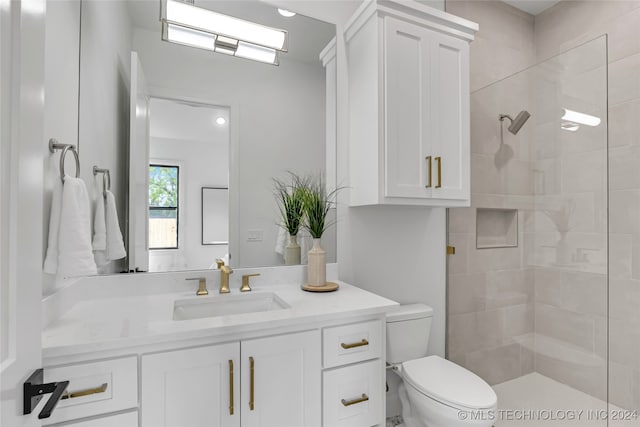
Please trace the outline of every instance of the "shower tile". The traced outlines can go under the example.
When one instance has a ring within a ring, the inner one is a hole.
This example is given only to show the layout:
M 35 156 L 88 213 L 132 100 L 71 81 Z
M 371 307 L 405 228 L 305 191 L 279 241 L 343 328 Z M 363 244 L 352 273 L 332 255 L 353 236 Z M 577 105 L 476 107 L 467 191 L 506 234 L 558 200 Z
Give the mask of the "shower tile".
M 606 158 L 603 151 L 598 150 L 584 153 L 579 153 L 563 158 L 562 169 L 562 188 L 563 192 L 580 192 L 603 191 L 606 180 Z
M 640 233 L 633 233 L 632 236 L 632 250 L 631 254 L 632 256 L 632 278 L 640 281 Z
M 640 328 L 636 328 L 637 324 L 634 324 L 626 319 L 622 319 L 615 317 L 611 317 L 609 326 L 610 340 L 610 362 L 614 362 L 620 364 L 628 366 L 636 370 L 640 370 Z
M 609 151 L 609 185 L 611 190 L 640 189 L 640 162 L 640 144 L 632 146 L 614 148 Z M 640 138 L 640 134 L 636 137 Z
M 611 148 L 625 146 L 640 145 L 640 120 L 636 119 L 640 116 L 640 97 L 630 101 L 610 106 L 609 111 L 608 125 L 609 133 L 609 145 Z
M 608 58 L 611 63 L 625 57 L 640 53 L 640 8 L 629 12 L 614 21 L 608 30 Z
M 632 100 L 640 97 L 640 54 L 636 54 L 616 61 L 609 64 L 609 104 L 612 105 Z
M 563 308 L 578 313 L 601 316 L 605 316 L 607 311 L 607 282 L 606 275 L 580 272 L 565 271 L 563 274 L 564 299 Z
M 449 275 L 448 288 L 449 314 L 456 314 L 471 313 L 473 312 L 485 310 L 485 300 L 481 297 L 485 291 L 485 283 L 486 279 L 484 274 L 475 274 L 471 275 Z
M 449 219 L 448 227 L 449 233 L 462 233 L 475 234 L 475 214 L 476 216 L 475 208 L 452 208 L 448 210 L 449 214 L 448 221 Z
M 609 364 L 610 386 L 610 393 L 609 395 L 611 403 L 622 408 L 633 410 L 640 410 L 640 371 L 627 366 L 612 362 Z
M 534 332 L 534 313 L 533 304 L 524 304 L 518 305 L 503 308 L 504 320 L 504 336 L 505 342 L 508 342 L 511 338 Z
M 557 270 L 543 268 L 535 270 L 535 301 L 548 305 L 559 307 L 562 305 L 563 298 L 562 277 L 562 273 L 558 270 Z
M 620 279 L 610 278 L 609 295 L 610 317 L 625 320 L 635 327 L 640 328 L 640 312 L 638 309 L 640 306 L 640 280 L 626 279 Z
M 615 233 L 631 233 L 635 234 L 640 233 L 640 221 L 637 219 L 640 218 L 640 189 L 635 190 L 613 190 L 609 192 L 609 198 L 610 232 Z
M 466 362 L 467 368 L 478 375 L 491 385 L 501 383 L 505 381 L 519 377 L 521 374 L 521 353 L 519 344 L 515 343 L 508 345 L 474 352 L 467 355 Z
M 633 264 L 633 236 L 630 234 L 616 234 L 612 233 L 609 237 L 609 270 L 611 278 L 628 279 L 632 278 Z
M 559 308 L 546 305 L 537 304 L 535 310 L 535 323 L 536 333 L 563 341 L 573 345 L 581 347 L 589 351 L 594 351 L 594 318 L 590 316 L 573 312 Z

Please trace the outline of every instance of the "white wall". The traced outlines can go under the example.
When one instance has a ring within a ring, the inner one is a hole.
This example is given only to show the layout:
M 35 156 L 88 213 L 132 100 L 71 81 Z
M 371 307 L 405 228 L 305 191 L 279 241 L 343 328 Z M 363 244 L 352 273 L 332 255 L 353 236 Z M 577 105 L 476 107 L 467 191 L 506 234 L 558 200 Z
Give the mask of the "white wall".
M 283 177 L 286 170 L 291 169 L 303 174 L 325 171 L 325 143 L 324 97 L 325 85 L 324 69 L 319 61 L 316 66 L 282 58 L 279 67 L 248 61 L 164 42 L 160 40 L 159 33 L 136 29 L 134 33 L 134 49 L 139 53 L 151 94 L 156 96 L 183 99 L 217 105 L 229 106 L 232 146 L 231 165 L 240 165 L 230 171 L 231 215 L 232 224 L 230 234 L 232 245 L 235 237 L 239 243 L 237 249 L 231 248 L 232 257 L 231 264 L 235 266 L 262 266 L 283 264 L 282 257 L 275 253 L 278 214 L 273 194 L 273 177 Z M 262 242 L 247 242 L 248 230 L 262 230 L 264 238 Z M 237 218 L 237 226 L 233 227 L 233 220 Z
M 43 204 L 44 208 L 42 246 L 42 261 L 44 259 L 47 243 L 52 192 L 56 180 L 60 180 L 59 151 L 51 155 L 45 146 L 50 138 L 56 138 L 60 143 L 77 144 L 78 139 L 79 44 L 80 30 L 80 3 L 74 0 L 62 0 L 47 3 L 45 53 L 45 122 L 44 126 L 45 138 L 43 142 L 44 182 Z M 44 275 L 43 293 L 48 294 L 55 288 L 55 277 L 51 275 Z M 72 153 L 70 153 L 66 157 L 65 171 L 72 175 L 76 172 Z M 81 165 L 86 166 L 84 157 L 80 155 Z

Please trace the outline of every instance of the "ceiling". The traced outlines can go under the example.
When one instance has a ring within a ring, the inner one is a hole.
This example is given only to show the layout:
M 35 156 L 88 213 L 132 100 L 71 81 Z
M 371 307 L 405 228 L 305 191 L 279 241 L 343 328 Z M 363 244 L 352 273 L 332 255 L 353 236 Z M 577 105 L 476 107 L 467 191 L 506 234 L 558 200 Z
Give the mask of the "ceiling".
M 311 63 L 319 63 L 319 54 L 335 35 L 335 25 L 307 17 L 299 14 L 290 18 L 285 18 L 278 13 L 276 8 L 261 1 L 229 0 L 195 0 L 195 6 L 204 8 L 271 27 L 288 30 L 288 52 L 280 54 L 280 59 L 291 59 Z M 152 31 L 157 31 L 160 38 L 159 0 L 129 0 L 127 2 L 133 26 Z
M 530 14 L 535 16 L 547 9 L 553 6 L 559 2 L 559 0 L 503 0 L 504 2 L 512 6 Z

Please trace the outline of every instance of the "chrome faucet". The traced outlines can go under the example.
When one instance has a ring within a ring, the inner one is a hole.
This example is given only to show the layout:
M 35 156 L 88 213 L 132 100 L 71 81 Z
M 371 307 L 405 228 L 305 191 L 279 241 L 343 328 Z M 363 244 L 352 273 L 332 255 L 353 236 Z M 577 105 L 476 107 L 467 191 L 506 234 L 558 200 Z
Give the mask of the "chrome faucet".
M 230 293 L 229 282 L 229 276 L 233 273 L 233 269 L 229 266 L 225 265 L 223 260 L 217 259 L 216 261 L 218 269 L 219 269 L 221 274 L 220 277 L 220 286 L 219 293 L 223 294 L 226 293 Z

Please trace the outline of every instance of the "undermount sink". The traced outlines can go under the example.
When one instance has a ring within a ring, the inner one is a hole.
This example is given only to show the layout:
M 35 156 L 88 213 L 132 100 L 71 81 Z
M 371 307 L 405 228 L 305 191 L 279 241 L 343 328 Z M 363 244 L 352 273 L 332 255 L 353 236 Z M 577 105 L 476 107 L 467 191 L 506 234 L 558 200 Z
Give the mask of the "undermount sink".
M 268 292 L 263 293 L 251 293 L 236 295 L 223 295 L 208 297 L 198 297 L 174 301 L 173 320 L 187 320 L 228 315 L 279 310 L 291 307 L 274 293 Z

